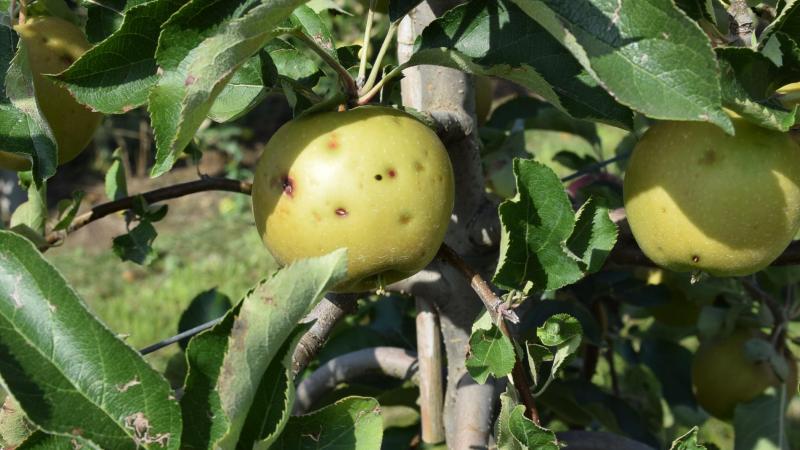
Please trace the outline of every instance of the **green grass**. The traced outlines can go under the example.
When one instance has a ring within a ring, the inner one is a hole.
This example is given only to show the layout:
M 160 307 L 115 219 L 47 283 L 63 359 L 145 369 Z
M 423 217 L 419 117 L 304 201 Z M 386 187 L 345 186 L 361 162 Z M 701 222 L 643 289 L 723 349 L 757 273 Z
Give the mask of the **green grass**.
M 116 333 L 127 336 L 127 342 L 137 349 L 175 334 L 181 313 L 197 294 L 215 287 L 236 302 L 269 271 L 273 264 L 256 231 L 249 211 L 236 210 L 226 215 L 200 220 L 185 220 L 169 215 L 164 222 L 155 224 L 160 233 L 153 246 L 160 254 L 158 260 L 148 267 L 142 267 L 129 262 L 122 262 L 111 252 L 111 242 L 98 243 L 98 249 L 72 248 L 66 246 L 47 254 L 48 259 L 57 267 L 88 304 L 92 311 Z M 176 345 L 157 352 L 148 357 L 154 367 L 162 371 L 167 361 L 179 349 Z

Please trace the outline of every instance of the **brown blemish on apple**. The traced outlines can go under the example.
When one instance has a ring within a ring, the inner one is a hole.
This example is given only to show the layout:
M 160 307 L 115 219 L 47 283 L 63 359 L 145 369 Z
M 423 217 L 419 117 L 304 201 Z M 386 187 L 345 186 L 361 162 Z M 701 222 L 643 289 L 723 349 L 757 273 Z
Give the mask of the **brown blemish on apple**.
M 329 135 L 329 139 L 327 143 L 327 148 L 331 150 L 335 150 L 340 147 L 338 146 L 340 145 L 337 134 L 335 133 L 330 133 Z
M 381 176 L 383 175 L 377 174 L 374 177 L 374 179 L 377 181 L 381 181 L 383 177 Z
M 409 223 L 411 220 L 411 215 L 408 213 L 404 213 L 400 215 L 399 222 L 404 225 Z
M 413 162 L 413 166 L 416 172 L 420 172 L 424 170 L 424 166 L 418 161 Z
M 335 210 L 335 214 L 340 217 L 345 217 L 348 215 L 348 211 L 344 208 L 340 207 Z
M 316 211 L 312 213 L 312 215 L 316 222 L 321 222 L 321 215 L 317 212 Z
M 699 255 L 693 255 L 692 257 L 692 261 L 695 263 L 699 263 L 700 259 Z
M 704 152 L 702 158 L 698 159 L 698 163 L 702 165 L 711 165 L 715 163 L 717 159 L 717 155 L 713 149 L 709 149 Z

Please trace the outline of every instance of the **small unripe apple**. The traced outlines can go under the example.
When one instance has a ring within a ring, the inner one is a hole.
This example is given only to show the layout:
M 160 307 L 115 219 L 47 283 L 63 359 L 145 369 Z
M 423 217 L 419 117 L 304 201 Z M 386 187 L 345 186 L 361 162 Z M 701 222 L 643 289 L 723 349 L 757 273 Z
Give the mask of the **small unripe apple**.
M 91 47 L 81 29 L 66 20 L 54 17 L 37 17 L 14 27 L 27 49 L 28 60 L 33 76 L 34 88 L 38 104 L 53 133 L 58 149 L 58 163 L 63 164 L 75 158 L 88 144 L 102 119 L 102 114 L 91 111 L 76 101 L 66 89 L 45 78 L 42 74 L 56 74 L 66 69 L 86 51 Z M 0 167 L 17 171 L 30 169 L 31 163 L 27 158 L 13 153 L 0 151 Z
M 423 268 L 432 260 L 441 244 L 451 216 L 454 198 L 454 181 L 452 167 L 444 146 L 433 131 L 409 115 L 391 108 L 368 106 L 341 112 L 320 113 L 292 121 L 280 128 L 267 144 L 256 168 L 252 193 L 255 221 L 266 247 L 280 263 L 287 264 L 298 259 L 323 255 L 339 248 L 348 248 L 348 275 L 334 290 L 341 292 L 367 291 L 409 277 Z
M 644 253 L 659 266 L 676 271 L 703 271 L 716 276 L 739 276 L 753 273 L 766 267 L 788 246 L 800 227 L 800 146 L 787 134 L 762 128 L 734 116 L 735 136 L 728 135 L 712 124 L 696 122 L 660 122 L 649 128 L 635 148 L 624 178 L 624 200 L 626 213 L 633 235 Z
M 750 329 L 739 329 L 730 335 L 704 343 L 694 355 L 692 367 L 692 380 L 693 388 L 698 404 L 713 416 L 725 420 L 732 419 L 737 404 L 749 402 L 762 393 L 768 386 L 780 386 L 781 382 L 768 361 L 753 362 L 746 357 L 745 344 L 749 339 L 764 337 L 759 331 Z M 788 353 L 785 358 L 789 366 L 789 375 L 787 384 L 790 395 L 796 392 L 798 381 L 797 363 Z

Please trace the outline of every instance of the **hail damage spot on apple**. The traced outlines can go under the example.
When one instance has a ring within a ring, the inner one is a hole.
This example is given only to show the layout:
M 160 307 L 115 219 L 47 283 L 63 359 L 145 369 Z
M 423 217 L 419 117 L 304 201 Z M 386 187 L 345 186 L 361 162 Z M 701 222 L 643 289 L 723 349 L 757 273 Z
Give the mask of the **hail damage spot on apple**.
M 286 175 L 282 177 L 281 181 L 283 192 L 290 197 L 294 196 L 293 195 L 294 189 L 294 182 L 292 178 L 287 175 Z
M 411 217 L 412 218 L 410 213 L 403 213 L 402 215 L 401 213 L 399 220 L 401 224 L 407 224 L 411 221 Z
M 413 166 L 416 172 L 420 172 L 424 170 L 424 166 L 419 161 L 415 161 L 413 164 Z
M 388 172 L 388 176 L 391 178 L 395 178 L 397 175 L 397 173 L 395 169 L 389 169 Z
M 696 263 L 700 262 L 700 256 L 698 255 L 693 255 L 691 259 L 692 259 L 692 262 Z
M 339 146 L 339 142 L 335 133 L 331 133 L 329 139 L 327 143 L 327 147 L 331 150 L 336 150 Z
M 340 217 L 344 217 L 348 215 L 348 211 L 344 208 L 340 208 L 342 207 L 335 209 L 335 214 Z
M 383 175 L 377 174 L 374 177 L 374 179 L 377 181 L 381 181 L 383 177 L 381 176 Z

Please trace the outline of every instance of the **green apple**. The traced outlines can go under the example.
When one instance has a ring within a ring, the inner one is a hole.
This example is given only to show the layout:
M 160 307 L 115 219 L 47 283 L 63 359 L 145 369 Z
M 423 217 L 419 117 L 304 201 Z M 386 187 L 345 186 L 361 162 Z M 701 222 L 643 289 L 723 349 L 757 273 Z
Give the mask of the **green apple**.
M 54 17 L 36 17 L 14 28 L 26 46 L 29 64 L 33 75 L 34 88 L 39 106 L 52 131 L 58 147 L 58 163 L 63 164 L 75 158 L 88 144 L 102 119 L 102 114 L 91 111 L 76 101 L 66 89 L 45 78 L 42 74 L 56 74 L 66 69 L 91 46 L 80 28 L 65 20 Z M 28 159 L 17 154 L 0 151 L 0 167 L 18 171 L 30 169 L 31 165 Z
M 787 134 L 756 126 L 734 116 L 735 136 L 728 135 L 714 125 L 698 122 L 658 122 L 647 131 L 634 149 L 624 180 L 624 201 L 627 217 L 634 237 L 644 253 L 659 266 L 676 271 L 704 271 L 716 276 L 739 276 L 753 273 L 766 267 L 788 246 L 800 227 L 800 146 Z
M 753 362 L 748 359 L 745 352 L 745 343 L 752 338 L 764 337 L 758 330 L 741 328 L 729 335 L 702 344 L 694 356 L 692 367 L 692 385 L 698 404 L 713 416 L 725 420 L 732 419 L 737 404 L 751 401 L 768 387 L 781 385 L 781 382 L 769 363 L 765 361 Z M 798 382 L 797 363 L 791 355 L 787 353 L 786 358 L 790 371 L 787 383 L 790 394 L 796 391 Z
M 266 247 L 282 265 L 298 259 L 322 255 L 339 248 L 348 248 L 348 276 L 333 290 L 341 292 L 370 290 L 409 277 L 423 268 L 432 260 L 441 244 L 450 219 L 454 200 L 454 176 L 449 157 L 442 143 L 431 129 L 407 114 L 390 108 L 369 106 L 341 112 L 326 112 L 296 119 L 281 127 L 266 145 L 255 172 L 252 197 L 255 221 Z

